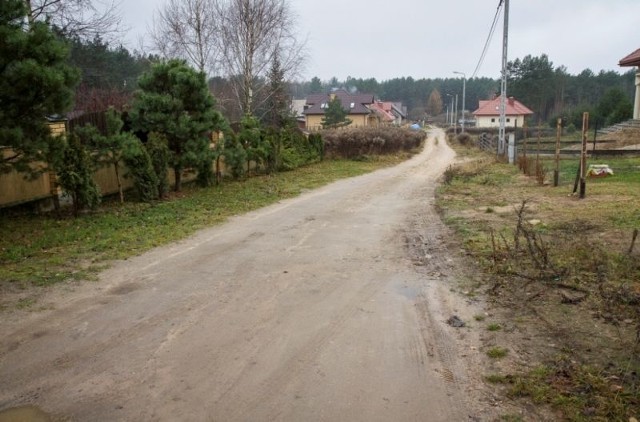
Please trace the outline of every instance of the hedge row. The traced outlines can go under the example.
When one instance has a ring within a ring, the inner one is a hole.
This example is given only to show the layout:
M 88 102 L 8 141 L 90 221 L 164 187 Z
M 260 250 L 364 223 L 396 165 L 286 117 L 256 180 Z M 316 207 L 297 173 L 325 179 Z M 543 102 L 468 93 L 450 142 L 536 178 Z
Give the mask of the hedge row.
M 322 132 L 322 138 L 324 142 L 325 153 L 327 157 L 339 158 L 356 159 L 370 155 L 390 154 L 405 151 L 410 151 L 419 147 L 426 137 L 426 133 L 420 130 L 418 131 L 405 128 L 393 127 L 378 127 L 376 128 L 338 129 L 326 130 Z

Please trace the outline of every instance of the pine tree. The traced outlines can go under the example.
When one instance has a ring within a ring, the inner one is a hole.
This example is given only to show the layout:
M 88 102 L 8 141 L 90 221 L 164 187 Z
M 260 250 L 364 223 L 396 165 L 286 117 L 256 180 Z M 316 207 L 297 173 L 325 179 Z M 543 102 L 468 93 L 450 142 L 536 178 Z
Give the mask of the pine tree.
M 274 56 L 269 74 L 270 87 L 269 100 L 269 124 L 274 127 L 281 128 L 287 124 L 291 114 L 289 110 L 289 98 L 286 91 L 286 87 L 284 79 L 285 75 L 280 63 L 280 60 L 277 53 Z
M 101 203 L 101 197 L 99 189 L 92 177 L 95 170 L 94 162 L 79 136 L 74 133 L 69 138 L 68 144 L 64 149 L 60 162 L 56 164 L 59 184 L 65 192 L 71 196 L 73 204 L 74 214 L 76 217 L 84 207 L 94 208 Z
M 68 51 L 64 43 L 58 39 L 47 24 L 43 22 L 26 23 L 27 11 L 23 0 L 1 0 L 0 8 L 0 146 L 9 147 L 8 154 L 0 155 L 0 172 L 14 170 L 33 174 L 34 168 L 30 165 L 35 161 L 46 161 L 50 144 L 60 140 L 54 140 L 50 135 L 45 116 L 64 113 L 71 107 L 73 98 L 73 89 L 79 78 L 79 72 L 67 64 Z
M 325 114 L 321 122 L 323 128 L 332 128 L 341 126 L 345 126 L 350 125 L 352 121 L 346 117 L 348 113 L 342 106 L 341 100 L 336 96 L 329 102 L 325 110 Z
M 139 201 L 148 202 L 158 198 L 158 178 L 154 170 L 153 164 L 150 155 L 140 140 L 134 136 L 130 135 L 124 138 L 122 146 L 122 158 L 129 171 L 126 176 L 133 178 L 134 188 L 138 194 Z
M 211 160 L 209 134 L 213 131 L 221 130 L 225 125 L 222 115 L 215 110 L 215 102 L 205 82 L 205 75 L 192 69 L 183 60 L 171 60 L 153 66 L 150 71 L 142 75 L 138 83 L 139 89 L 136 94 L 131 115 L 132 120 L 136 129 L 149 132 L 154 131 L 166 137 L 170 154 L 170 165 L 175 172 L 174 191 L 181 191 L 181 172 L 186 168 L 203 168 L 203 161 Z
M 168 179 L 167 175 L 169 166 L 170 156 L 171 155 L 168 146 L 168 142 L 165 136 L 155 132 L 150 133 L 145 147 L 151 159 L 153 169 L 157 179 L 157 189 L 159 198 L 163 198 L 167 195 L 169 188 Z

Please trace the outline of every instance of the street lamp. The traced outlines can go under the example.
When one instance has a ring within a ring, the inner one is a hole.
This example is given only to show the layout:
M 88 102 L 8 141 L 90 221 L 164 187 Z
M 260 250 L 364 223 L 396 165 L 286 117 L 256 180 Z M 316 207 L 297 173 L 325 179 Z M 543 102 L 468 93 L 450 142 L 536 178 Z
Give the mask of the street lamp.
M 462 126 L 461 124 L 462 133 L 464 133 L 465 123 L 466 117 L 465 108 L 466 102 L 465 104 L 466 90 L 466 74 L 463 72 L 453 71 L 454 74 L 459 74 L 463 76 L 463 86 L 462 107 Z
M 447 115 L 446 122 L 447 124 L 451 124 L 452 123 L 453 111 L 453 95 L 446 93 L 445 95 L 450 98 L 449 104 L 447 104 Z M 448 110 L 451 108 L 451 111 Z

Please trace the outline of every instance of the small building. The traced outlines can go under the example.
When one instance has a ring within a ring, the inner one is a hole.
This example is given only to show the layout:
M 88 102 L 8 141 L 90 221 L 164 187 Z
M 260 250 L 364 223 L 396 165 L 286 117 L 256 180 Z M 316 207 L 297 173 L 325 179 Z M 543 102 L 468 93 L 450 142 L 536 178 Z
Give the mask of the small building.
M 306 101 L 305 99 L 292 99 L 290 106 L 290 113 L 295 117 L 297 126 L 300 130 L 305 128 L 305 117 L 304 113 L 305 109 Z
M 485 128 L 500 127 L 500 96 L 490 100 L 480 100 L 478 109 L 472 113 L 476 119 L 476 126 Z M 513 97 L 509 97 L 506 102 L 505 114 L 506 118 L 505 127 L 523 127 L 526 117 L 532 115 L 534 112 Z
M 377 101 L 369 108 L 374 110 L 377 109 L 382 111 L 382 117 L 386 123 L 391 123 L 397 126 L 401 126 L 406 118 L 407 117 L 406 108 L 402 106 L 402 103 L 397 102 L 381 101 Z M 388 118 L 391 117 L 391 120 Z
M 396 116 L 392 113 L 391 108 L 391 103 L 386 103 L 379 101 L 377 101 L 367 107 L 378 116 L 378 123 L 381 125 L 391 125 L 395 124 L 396 120 Z
M 635 82 L 635 97 L 634 106 L 633 119 L 640 119 L 640 49 L 636 50 L 619 61 L 619 66 L 624 67 L 637 67 L 636 71 Z
M 335 98 L 339 99 L 344 110 L 347 111 L 347 116 L 352 122 L 350 127 L 361 127 L 375 125 L 378 123 L 378 116 L 368 107 L 375 103 L 374 94 L 352 94 L 345 90 L 341 89 L 327 94 L 312 94 L 307 97 L 304 111 L 306 126 L 306 130 L 317 130 L 321 128 L 326 109 L 330 101 Z

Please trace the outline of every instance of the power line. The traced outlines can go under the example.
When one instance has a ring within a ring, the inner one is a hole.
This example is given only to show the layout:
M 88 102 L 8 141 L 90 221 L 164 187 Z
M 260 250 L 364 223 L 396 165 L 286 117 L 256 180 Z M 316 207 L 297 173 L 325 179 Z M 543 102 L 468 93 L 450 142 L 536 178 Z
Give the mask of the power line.
M 470 79 L 473 79 L 477 74 L 479 70 L 483 63 L 494 33 L 497 26 L 497 23 L 499 19 L 503 4 L 503 0 L 500 0 L 499 4 L 497 8 L 495 16 L 492 24 L 485 44 L 482 53 L 475 69 Z

